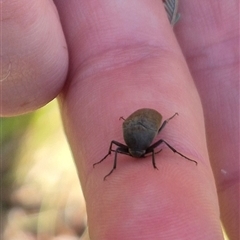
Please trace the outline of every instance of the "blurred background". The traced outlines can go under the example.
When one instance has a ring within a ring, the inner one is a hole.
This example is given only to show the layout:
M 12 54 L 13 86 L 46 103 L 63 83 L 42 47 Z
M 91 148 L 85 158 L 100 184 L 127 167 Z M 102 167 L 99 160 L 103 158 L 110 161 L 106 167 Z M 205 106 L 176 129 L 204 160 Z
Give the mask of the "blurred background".
M 7 118 L 0 118 L 0 156 L 1 160 L 0 169 L 0 233 L 0 240 L 89 240 L 87 228 L 87 219 L 84 199 L 73 160 L 71 154 L 63 129 L 59 112 L 57 101 L 55 100 L 44 107 L 33 113 L 17 117 Z
M 1 208 L 0 216 L 1 224 L 0 235 L 2 240 L 88 240 L 87 224 L 85 204 L 74 163 L 64 134 L 56 99 L 46 106 L 33 113 L 17 117 L 7 118 L 1 118 L 0 128 L 1 160 L 0 169 L 1 179 L 1 196 L 0 194 Z

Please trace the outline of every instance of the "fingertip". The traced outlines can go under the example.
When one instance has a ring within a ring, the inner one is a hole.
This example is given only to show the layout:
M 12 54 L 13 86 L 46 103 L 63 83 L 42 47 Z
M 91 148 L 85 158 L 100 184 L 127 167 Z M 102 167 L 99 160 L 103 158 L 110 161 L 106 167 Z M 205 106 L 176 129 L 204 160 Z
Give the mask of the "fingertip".
M 63 87 L 67 73 L 68 67 L 68 53 L 64 36 L 58 16 L 54 4 L 50 1 L 31 1 L 26 0 L 22 1 L 5 1 L 2 15 L 4 20 L 2 26 L 4 33 L 2 40 L 4 46 L 6 46 L 3 50 L 2 56 L 4 66 L 12 65 L 7 76 L 1 80 L 1 99 L 2 103 L 1 114 L 7 116 L 22 114 L 36 109 L 46 104 L 57 96 Z

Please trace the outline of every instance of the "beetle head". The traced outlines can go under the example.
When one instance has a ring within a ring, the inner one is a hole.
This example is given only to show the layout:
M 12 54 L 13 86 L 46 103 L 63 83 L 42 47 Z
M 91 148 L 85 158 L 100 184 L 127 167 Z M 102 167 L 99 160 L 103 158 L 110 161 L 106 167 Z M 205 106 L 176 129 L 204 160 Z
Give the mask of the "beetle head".
M 141 150 L 131 149 L 129 148 L 128 150 L 131 155 L 132 156 L 138 158 L 139 158 L 143 156 L 144 156 L 144 155 L 146 152 L 146 150 Z

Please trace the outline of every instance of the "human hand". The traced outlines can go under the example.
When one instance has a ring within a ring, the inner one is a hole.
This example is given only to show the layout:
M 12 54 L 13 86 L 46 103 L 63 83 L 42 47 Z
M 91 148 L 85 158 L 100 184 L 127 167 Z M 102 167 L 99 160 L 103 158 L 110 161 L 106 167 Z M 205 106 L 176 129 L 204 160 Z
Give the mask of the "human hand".
M 11 75 L 2 82 L 3 96 L 3 115 L 16 114 L 35 109 L 53 99 L 62 90 L 60 100 L 65 127 L 75 159 L 87 205 L 90 239 L 222 239 L 219 212 L 219 200 L 222 219 L 231 239 L 236 239 L 238 232 L 238 162 L 237 114 L 238 110 L 237 45 L 237 3 L 221 1 L 208 1 L 192 2 L 181 0 L 180 5 L 181 18 L 175 29 L 175 37 L 160 1 L 55 1 L 57 10 L 51 2 L 34 2 L 25 0 L 17 3 L 2 2 L 11 10 L 15 8 L 14 15 L 5 15 L 3 42 L 7 43 L 8 48 L 3 48 L 4 66 L 11 62 Z M 143 107 L 150 107 L 159 111 L 165 119 L 177 111 L 180 115 L 167 125 L 161 136 L 184 154 L 198 161 L 197 167 L 166 149 L 156 156 L 156 161 L 159 171 L 153 171 L 150 158 L 134 159 L 127 156 L 119 157 L 117 170 L 105 181 L 101 180 L 112 167 L 114 157 L 110 155 L 106 161 L 93 170 L 92 164 L 102 158 L 106 153 L 111 140 L 123 141 L 120 116 L 126 117 L 136 110 Z M 61 25 L 57 15 L 58 10 L 61 20 Z M 213 179 L 212 170 L 215 176 L 216 186 Z M 67 47 L 64 38 L 62 28 L 66 37 Z M 206 145 L 206 138 L 208 142 L 208 152 Z

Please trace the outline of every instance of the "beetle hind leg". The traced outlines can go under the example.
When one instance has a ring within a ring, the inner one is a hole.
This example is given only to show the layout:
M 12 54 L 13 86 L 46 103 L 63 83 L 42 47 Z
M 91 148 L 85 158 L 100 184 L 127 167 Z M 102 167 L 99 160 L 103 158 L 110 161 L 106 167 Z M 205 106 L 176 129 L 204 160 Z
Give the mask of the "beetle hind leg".
M 197 166 L 198 162 L 194 160 L 187 157 L 181 153 L 179 152 L 166 142 L 167 141 L 162 140 L 162 142 L 163 142 L 175 153 L 176 153 L 187 160 L 194 162 Z

